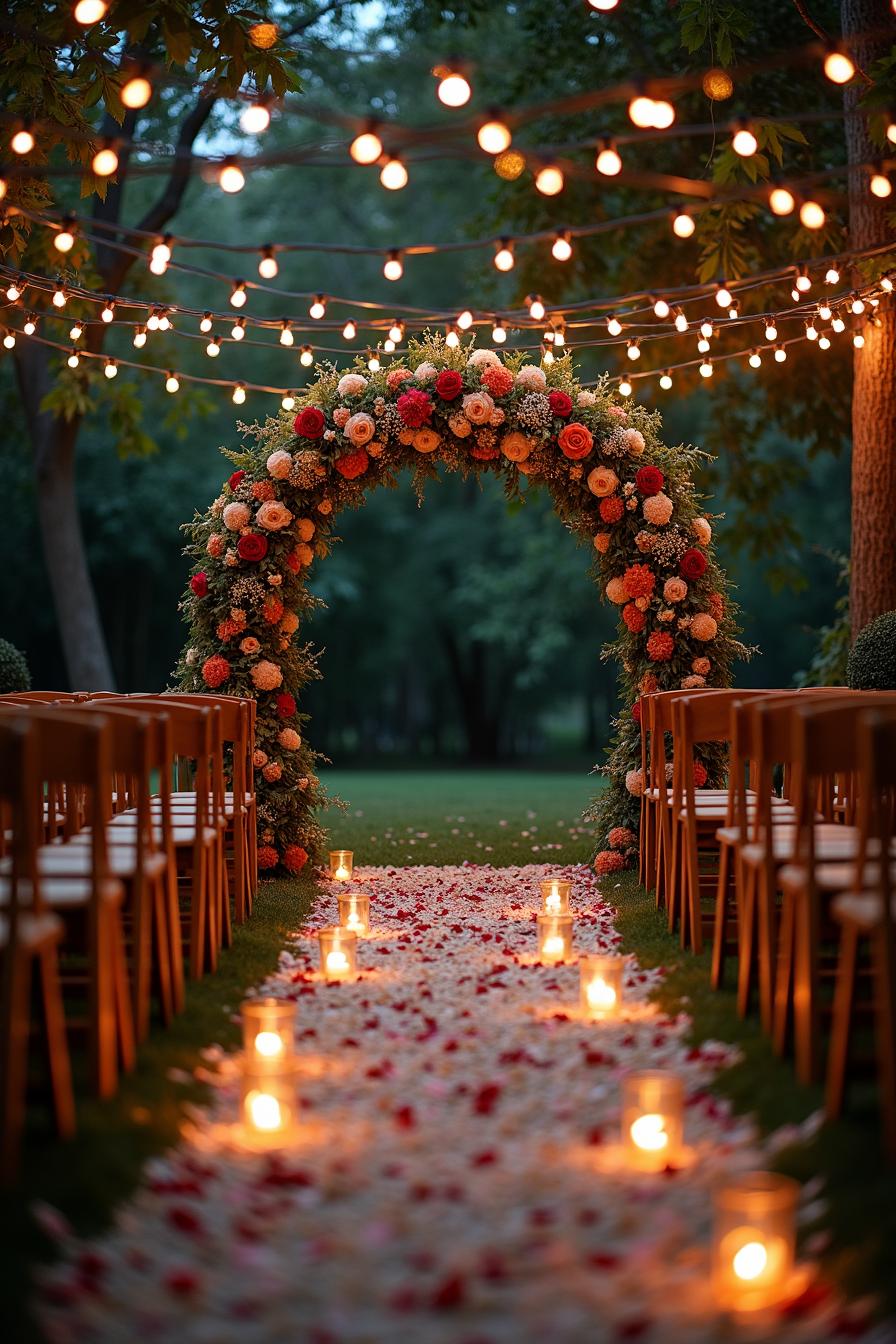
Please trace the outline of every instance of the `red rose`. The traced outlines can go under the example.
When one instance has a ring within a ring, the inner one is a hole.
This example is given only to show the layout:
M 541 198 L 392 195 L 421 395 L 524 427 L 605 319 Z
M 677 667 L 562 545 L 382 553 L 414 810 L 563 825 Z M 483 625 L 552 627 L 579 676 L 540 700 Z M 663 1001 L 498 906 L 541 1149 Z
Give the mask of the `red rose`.
M 645 614 L 634 603 L 630 602 L 622 608 L 622 618 L 629 631 L 633 633 L 639 633 L 643 630 L 646 619 Z
M 240 537 L 237 544 L 237 551 L 241 559 L 253 562 L 259 562 L 265 558 L 268 550 L 268 539 L 258 533 L 249 533 Z
M 346 479 L 354 479 L 365 472 L 369 464 L 369 456 L 363 448 L 358 448 L 336 459 L 334 463 L 335 469 Z
M 307 862 L 309 856 L 307 851 L 302 846 L 296 845 L 290 845 L 285 851 L 283 857 L 283 863 L 289 872 L 296 874 L 301 871 Z
M 548 398 L 551 410 L 554 415 L 564 419 L 568 418 L 572 411 L 572 400 L 568 394 L 559 390 L 550 391 Z
M 695 548 L 689 548 L 682 555 L 679 564 L 679 569 L 682 576 L 689 580 L 697 580 L 706 572 L 707 562 L 704 554 Z
M 318 439 L 323 435 L 325 424 L 325 418 L 321 410 L 314 406 L 308 406 L 298 413 L 294 421 L 294 431 L 297 436 L 309 439 Z
M 199 572 L 190 578 L 190 587 L 195 596 L 200 597 L 204 597 L 208 592 L 208 581 L 205 572 Z
M 602 521 L 606 523 L 613 523 L 617 522 L 622 518 L 624 511 L 624 507 L 623 500 L 617 495 L 612 495 L 601 499 L 599 510 Z
M 236 470 L 229 478 L 228 482 L 229 488 L 233 491 L 235 491 L 237 487 L 244 478 L 246 474 L 244 470 Z
M 652 496 L 658 494 L 662 489 L 665 482 L 664 474 L 660 469 L 648 465 L 638 469 L 635 479 L 635 483 L 638 490 L 643 496 Z
M 299 556 L 295 550 L 289 552 L 285 558 L 285 562 L 287 566 L 293 573 L 297 573 L 301 567 L 301 561 Z
M 278 716 L 282 718 L 292 717 L 296 711 L 296 701 L 292 694 L 285 692 L 281 692 L 276 697 L 276 707 Z
M 438 396 L 443 400 L 449 401 L 455 399 L 461 392 L 463 388 L 463 381 L 460 373 L 451 369 L 444 369 L 438 376 L 435 382 L 435 390 Z
M 433 405 L 428 395 L 421 391 L 414 389 L 400 395 L 396 404 L 400 416 L 404 424 L 411 428 L 419 428 L 428 423 L 432 415 Z

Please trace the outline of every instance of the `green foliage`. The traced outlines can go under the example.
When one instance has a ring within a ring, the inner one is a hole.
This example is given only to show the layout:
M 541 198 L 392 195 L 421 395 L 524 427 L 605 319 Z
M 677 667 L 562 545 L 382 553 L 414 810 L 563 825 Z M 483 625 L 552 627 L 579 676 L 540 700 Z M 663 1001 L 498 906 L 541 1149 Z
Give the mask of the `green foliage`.
M 713 60 L 724 66 L 733 65 L 737 52 L 737 43 L 745 41 L 752 33 L 755 26 L 754 6 L 737 3 L 733 0 L 683 0 L 679 6 L 682 44 L 691 55 L 707 47 Z
M 847 670 L 847 679 L 850 687 L 857 690 L 896 690 L 896 611 L 891 611 L 878 616 L 858 634 L 849 655 Z
M 848 685 L 847 679 L 851 637 L 850 622 L 849 584 L 850 563 L 847 556 L 833 554 L 829 557 L 838 564 L 837 585 L 842 591 L 835 604 L 833 621 L 823 626 L 818 632 L 816 647 L 807 670 L 796 673 L 795 682 L 800 686 Z
M 5 694 L 26 691 L 31 688 L 31 678 L 25 654 L 7 640 L 0 638 L 0 694 Z

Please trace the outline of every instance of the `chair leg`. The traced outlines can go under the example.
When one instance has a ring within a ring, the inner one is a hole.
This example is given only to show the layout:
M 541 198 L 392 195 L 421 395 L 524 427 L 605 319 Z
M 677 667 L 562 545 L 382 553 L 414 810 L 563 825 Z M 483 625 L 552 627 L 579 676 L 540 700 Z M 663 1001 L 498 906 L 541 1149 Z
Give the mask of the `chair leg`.
M 195 979 L 201 978 L 204 970 L 205 947 L 207 934 L 206 925 L 207 880 L 206 875 L 206 854 L 204 846 L 198 846 L 194 854 L 194 860 L 190 873 L 191 888 L 190 893 L 190 976 Z
M 858 949 L 858 932 L 854 925 L 848 922 L 842 928 L 838 960 L 825 1098 L 825 1110 L 828 1119 L 836 1119 L 842 1113 L 844 1100 L 855 989 Z
M 40 989 L 43 1013 L 46 1050 L 57 1131 L 61 1137 L 69 1138 L 75 1133 L 76 1123 L 70 1061 L 59 975 L 57 951 L 53 944 L 44 948 L 40 954 Z
M 686 879 L 683 885 L 681 896 L 683 914 L 682 918 L 681 945 L 684 950 L 690 941 L 691 950 L 698 955 L 702 952 L 703 946 L 699 857 L 696 827 L 696 822 L 692 820 L 682 827 L 682 841 L 685 849 Z M 684 914 L 686 909 L 690 927 L 686 930 Z
M 738 905 L 738 975 L 737 1008 L 740 1018 L 746 1018 L 750 1012 L 755 965 L 756 917 L 756 885 L 757 875 L 755 870 L 742 863 L 740 871 L 740 896 Z
M 767 1033 L 773 1031 L 774 1009 L 774 986 L 776 950 L 776 892 L 769 872 L 764 868 L 757 876 L 757 908 L 760 1015 L 763 1028 Z
M 127 1072 L 133 1069 L 136 1063 L 136 1042 L 131 990 L 129 981 L 120 909 L 109 911 L 108 926 L 112 970 L 119 1057 L 122 1070 Z
M 5 1184 L 11 1183 L 16 1174 L 25 1116 L 25 1100 L 30 1017 L 31 957 L 27 955 L 16 955 L 8 948 L 5 954 L 8 964 L 4 966 L 3 1014 L 4 1049 L 0 1079 L 0 1173 Z
M 152 883 L 152 937 L 153 965 L 161 1017 L 164 1024 L 169 1025 L 175 1014 L 173 979 L 171 961 L 171 938 L 168 926 L 167 909 L 166 878 L 164 876 Z
M 246 847 L 245 818 L 243 810 L 238 808 L 234 798 L 233 839 L 234 908 L 234 918 L 236 923 L 243 923 L 247 917 Z
M 103 1100 L 115 1095 L 118 1081 L 118 1020 L 116 1000 L 115 943 L 109 928 L 108 912 L 101 903 L 91 920 L 95 925 L 95 945 L 88 948 L 90 963 L 89 1002 L 90 1044 L 95 1092 Z
M 723 985 L 729 927 L 729 873 L 731 869 L 733 857 L 731 847 L 724 842 L 720 847 L 719 858 L 719 870 L 717 878 L 711 973 L 711 986 L 718 991 Z
M 142 874 L 137 874 L 133 886 L 132 972 L 131 976 L 132 1010 L 135 1034 L 138 1041 L 144 1041 L 149 1033 L 152 962 L 152 935 L 150 899 L 147 880 Z
M 884 1144 L 888 1159 L 891 1163 L 896 1162 L 896 968 L 893 955 L 892 929 L 884 925 L 875 930 L 872 943 L 875 983 L 875 1030 L 877 1054 L 877 1070 Z
M 820 934 L 816 899 L 811 892 L 801 892 L 795 906 L 793 931 L 794 943 L 794 977 L 793 992 L 795 1059 L 797 1078 L 804 1083 L 816 1082 L 820 1074 L 821 1041 L 819 990 L 819 940 Z
M 776 1054 L 782 1057 L 786 1052 L 789 1040 L 794 972 L 793 960 L 794 950 L 794 900 L 791 895 L 785 894 L 781 911 L 776 966 L 773 1031 L 773 1047 Z

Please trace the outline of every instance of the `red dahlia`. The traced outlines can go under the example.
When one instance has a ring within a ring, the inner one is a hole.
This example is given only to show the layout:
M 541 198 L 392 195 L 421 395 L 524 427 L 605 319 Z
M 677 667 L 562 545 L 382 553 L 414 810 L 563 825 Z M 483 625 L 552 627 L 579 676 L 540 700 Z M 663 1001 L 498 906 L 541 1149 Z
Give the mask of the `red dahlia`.
M 645 615 L 633 602 L 629 602 L 622 608 L 622 618 L 629 631 L 633 633 L 638 633 L 642 631 L 646 620 Z
M 600 503 L 599 510 L 602 521 L 606 523 L 613 523 L 617 522 L 622 518 L 624 511 L 624 507 L 623 500 L 617 495 L 604 497 Z
M 365 472 L 369 464 L 369 456 L 363 448 L 358 448 L 336 459 L 334 465 L 336 470 L 346 479 L 354 479 Z
M 664 631 L 654 631 L 647 640 L 647 651 L 649 659 L 656 662 L 667 661 L 671 658 L 674 652 L 675 644 L 672 635 Z
M 433 405 L 428 395 L 420 390 L 413 389 L 400 395 L 396 404 L 400 416 L 404 424 L 411 428 L 419 428 L 428 423 L 432 415 Z
M 267 870 L 275 867 L 279 861 L 279 856 L 277 850 L 269 845 L 261 845 L 257 851 L 257 865 L 260 870 Z
M 290 845 L 285 851 L 283 857 L 283 865 L 292 873 L 297 873 L 301 871 L 307 862 L 309 856 L 307 850 L 298 845 Z
M 240 483 L 244 478 L 246 474 L 244 470 L 236 470 L 229 478 L 228 482 L 229 488 L 234 492 Z

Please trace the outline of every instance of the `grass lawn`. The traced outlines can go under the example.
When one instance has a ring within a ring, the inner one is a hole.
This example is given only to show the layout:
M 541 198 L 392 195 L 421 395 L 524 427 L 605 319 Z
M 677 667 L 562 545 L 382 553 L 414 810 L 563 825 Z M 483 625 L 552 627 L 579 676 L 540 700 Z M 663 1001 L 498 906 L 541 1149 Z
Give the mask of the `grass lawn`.
M 49 1248 L 27 1212 L 32 1200 L 43 1200 L 62 1210 L 80 1232 L 101 1229 L 135 1186 L 145 1160 L 174 1142 L 185 1104 L 203 1100 L 204 1086 L 192 1077 L 206 1045 L 236 1046 L 239 1031 L 232 1018 L 245 989 L 273 968 L 287 932 L 301 924 L 313 895 L 313 876 L 298 881 L 263 883 L 252 920 L 236 932 L 234 947 L 224 954 L 217 974 L 189 987 L 187 1008 L 168 1032 L 157 1028 L 140 1050 L 139 1065 L 111 1102 L 79 1105 L 79 1134 L 66 1146 L 38 1134 L 29 1140 L 20 1188 L 0 1201 L 0 1292 L 9 1339 L 21 1344 L 39 1340 L 26 1312 L 28 1266 Z M 346 812 L 332 808 L 326 818 L 334 845 L 352 848 L 359 863 L 404 865 L 470 862 L 504 864 L 586 861 L 591 849 L 590 835 L 579 819 L 595 788 L 588 774 L 461 770 L 454 772 L 325 772 L 327 788 L 347 801 Z M 744 1061 L 719 1076 L 718 1088 L 741 1111 L 756 1111 L 765 1129 L 802 1121 L 820 1106 L 820 1093 L 796 1085 L 789 1062 L 777 1060 L 754 1022 L 739 1021 L 731 993 L 714 994 L 709 988 L 708 959 L 682 954 L 652 902 L 629 874 L 609 881 L 605 892 L 617 905 L 625 945 L 647 965 L 662 964 L 668 970 L 658 996 L 666 1011 L 687 1010 L 694 1018 L 694 1040 L 713 1038 L 740 1044 Z M 845 1123 L 823 1128 L 811 1143 L 783 1151 L 778 1166 L 804 1179 L 819 1173 L 826 1178 L 828 1207 L 822 1227 L 831 1240 L 830 1264 L 854 1292 L 882 1291 L 896 1313 L 896 1175 L 882 1166 L 876 1116 L 871 1108 Z

